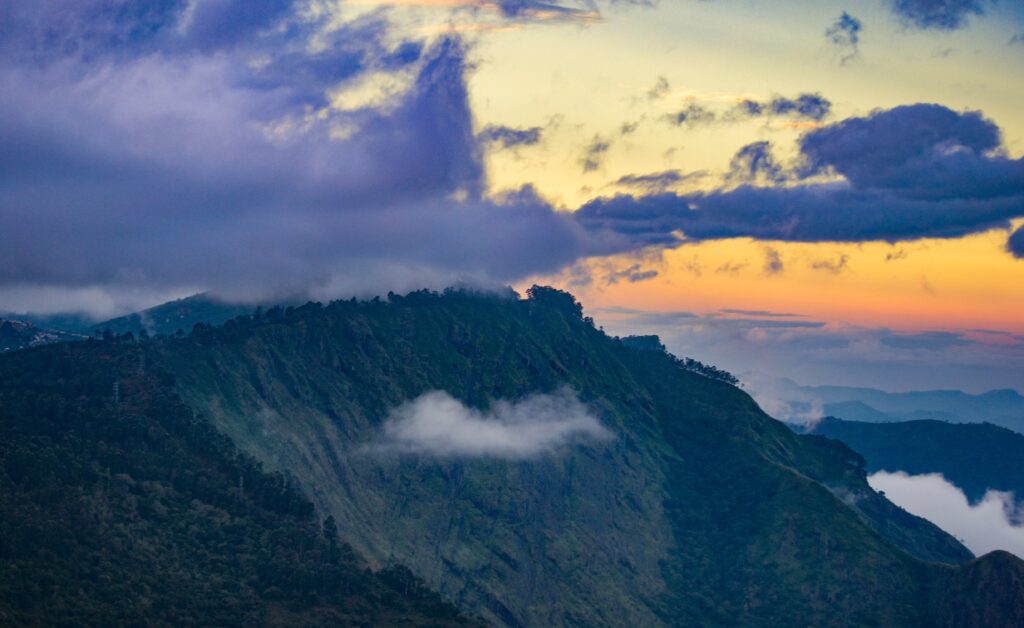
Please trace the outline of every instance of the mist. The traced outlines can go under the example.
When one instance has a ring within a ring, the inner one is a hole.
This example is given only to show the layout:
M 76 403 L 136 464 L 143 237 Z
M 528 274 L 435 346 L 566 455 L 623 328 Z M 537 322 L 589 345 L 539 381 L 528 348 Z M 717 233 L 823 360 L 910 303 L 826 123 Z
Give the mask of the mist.
M 955 537 L 978 556 L 997 550 L 1004 550 L 1024 559 L 1024 527 L 1014 525 L 1017 507 L 1012 493 L 989 490 L 978 503 L 971 505 L 962 491 L 939 474 L 909 475 L 903 472 L 879 471 L 869 476 L 868 481 L 875 490 L 884 491 L 887 498 L 911 513 L 927 519 Z
M 535 394 L 518 401 L 496 400 L 487 411 L 470 408 L 444 391 L 430 391 L 394 409 L 386 422 L 380 439 L 370 448 L 374 451 L 441 457 L 497 458 L 511 460 L 530 459 L 576 443 L 609 441 L 613 436 L 569 388 L 564 388 L 553 394 Z

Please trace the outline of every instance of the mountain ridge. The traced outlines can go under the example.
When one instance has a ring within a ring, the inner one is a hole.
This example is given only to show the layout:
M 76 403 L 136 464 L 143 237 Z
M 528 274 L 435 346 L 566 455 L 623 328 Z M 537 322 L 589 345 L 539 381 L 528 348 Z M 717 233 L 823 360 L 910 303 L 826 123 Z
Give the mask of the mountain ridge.
M 782 415 L 776 418 L 801 423 L 812 408 L 820 406 L 820 413 L 815 417 L 828 416 L 863 422 L 888 422 L 932 419 L 955 423 L 972 423 L 989 422 L 1024 434 L 1024 396 L 1014 389 L 993 389 L 976 395 L 957 390 L 931 390 L 900 392 L 889 392 L 873 388 L 838 386 L 804 386 L 784 378 L 765 390 L 773 397 L 778 397 L 788 405 L 791 416 Z
M 832 591 L 849 590 L 851 575 L 870 590 L 917 589 L 918 562 L 887 545 L 901 536 L 921 542 L 911 550 L 957 562 L 970 557 L 964 548 L 926 521 L 911 517 L 900 523 L 855 509 L 860 503 L 881 504 L 856 467 L 833 459 L 766 416 L 737 388 L 685 370 L 665 353 L 632 350 L 595 329 L 569 294 L 539 288 L 523 301 L 455 294 L 416 293 L 373 303 L 338 302 L 268 312 L 160 345 L 160 360 L 176 374 L 179 393 L 259 460 L 283 466 L 314 492 L 319 507 L 334 514 L 370 559 L 396 555 L 460 605 L 505 625 L 636 621 L 651 625 L 683 621 L 777 623 L 782 611 L 768 599 L 784 599 L 800 615 L 828 625 L 824 610 L 780 588 L 799 573 Z M 619 422 L 609 425 L 619 437 L 603 450 L 582 446 L 557 459 L 511 465 L 492 461 L 400 461 L 383 464 L 352 455 L 352 448 L 377 434 L 391 407 L 430 390 L 443 389 L 473 408 L 566 384 Z M 783 561 L 765 548 L 791 547 L 779 534 L 820 537 L 818 526 L 782 514 L 797 504 L 812 504 L 824 527 L 873 550 L 867 554 L 848 548 L 822 560 L 850 560 L 862 565 L 850 573 L 830 568 L 812 574 L 796 552 Z M 754 503 L 762 524 L 751 527 L 733 504 Z M 888 621 L 907 622 L 914 613 L 896 604 Z M 863 616 L 855 595 L 843 600 L 848 616 Z M 706 565 L 711 546 L 721 546 L 722 565 Z M 767 566 L 765 573 L 733 570 L 748 561 Z M 736 604 L 752 590 L 761 590 L 756 603 Z M 579 554 L 581 538 L 601 551 Z M 694 499 L 711 500 L 696 510 L 681 507 Z M 881 586 L 878 577 L 900 579 L 901 584 Z M 607 475 L 611 465 L 625 475 Z M 493 531 L 481 537 L 477 525 Z M 437 505 L 437 493 L 450 496 Z M 911 520 L 917 532 L 902 528 Z
M 974 560 L 963 546 L 931 524 L 896 509 L 866 485 L 863 460 L 842 444 L 819 437 L 800 437 L 762 412 L 751 398 L 733 385 L 692 370 L 664 351 L 639 350 L 596 329 L 570 294 L 536 286 L 524 300 L 452 291 L 270 309 L 234 318 L 217 327 L 199 323 L 187 337 L 139 338 L 126 335 L 19 351 L 0 358 L 0 370 L 7 369 L 4 393 L 33 407 L 74 407 L 86 382 L 95 407 L 137 408 L 143 426 L 159 417 L 139 405 L 135 380 L 143 374 L 197 421 L 215 430 L 284 486 L 300 489 L 339 537 L 376 568 L 402 563 L 463 610 L 498 625 L 745 625 L 814 624 L 952 625 L 950 617 L 1008 624 L 1024 619 L 1017 605 L 1023 562 L 990 555 Z M 529 459 L 372 455 L 365 446 L 377 441 L 397 406 L 431 391 L 443 391 L 478 412 L 531 395 L 552 393 L 567 386 L 615 436 L 612 440 L 584 441 Z M 439 608 L 432 601 L 420 610 L 414 598 L 386 612 L 413 614 Z M 221 480 L 225 498 L 238 493 L 229 475 Z M 39 362 L 38 382 L 21 365 Z M 982 600 L 971 578 L 992 588 Z M 110 353 L 118 354 L 119 372 L 110 372 Z M 220 543 L 209 555 L 230 552 L 232 545 Z M 74 427 L 73 415 L 53 419 Z M 268 595 L 263 585 L 250 596 Z M 172 534 L 157 525 L 152 534 Z

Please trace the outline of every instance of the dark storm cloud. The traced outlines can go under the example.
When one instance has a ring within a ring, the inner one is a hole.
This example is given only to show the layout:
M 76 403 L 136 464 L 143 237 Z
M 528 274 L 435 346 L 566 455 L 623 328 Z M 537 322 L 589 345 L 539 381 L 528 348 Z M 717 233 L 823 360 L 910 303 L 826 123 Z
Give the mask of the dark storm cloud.
M 443 286 L 459 278 L 502 281 L 561 268 L 583 255 L 626 250 L 630 240 L 610 233 L 607 245 L 527 189 L 490 200 L 482 196 L 485 176 L 466 92 L 465 49 L 458 39 L 440 39 L 426 48 L 418 41 L 393 42 L 384 23 L 370 15 L 333 31 L 268 4 L 220 2 L 186 16 L 186 4 L 146 5 L 146 10 L 104 12 L 98 3 L 3 4 L 0 68 L 0 207 L 0 290 L 43 288 L 58 290 L 190 287 L 249 297 L 272 292 L 386 290 L 391 280 Z M 328 94 L 376 75 L 409 75 L 408 88 L 348 111 L 326 107 Z M 56 23 L 75 28 L 53 32 L 44 9 L 55 11 Z
M 860 33 L 863 27 L 861 21 L 844 11 L 825 32 L 826 39 L 836 48 L 839 55 L 840 63 L 845 64 L 858 56 L 859 48 Z
M 887 0 L 891 9 L 900 19 L 905 26 L 923 29 L 946 30 L 955 30 L 965 26 L 970 16 L 983 15 L 990 4 L 988 0 Z
M 1024 227 L 1021 227 L 1014 232 L 1010 237 L 1007 244 L 1007 250 L 1015 257 L 1019 259 L 1024 259 Z
M 958 113 L 937 105 L 913 105 L 873 113 L 866 117 L 846 120 L 806 133 L 801 140 L 802 176 L 832 173 L 843 175 L 844 181 L 787 186 L 757 187 L 750 185 L 693 194 L 622 195 L 590 201 L 574 217 L 587 228 L 620 233 L 640 245 L 670 245 L 679 241 L 673 233 L 680 232 L 689 240 L 723 239 L 733 237 L 809 242 L 832 241 L 895 241 L 930 237 L 949 238 L 1007 225 L 1009 219 L 1024 215 L 1024 159 L 1011 160 L 994 151 L 1000 146 L 998 128 L 976 112 Z M 765 150 L 746 147 L 740 154 L 755 158 L 738 160 L 737 172 L 760 172 L 755 164 Z M 769 175 L 777 168 L 766 166 Z
M 482 142 L 497 145 L 505 149 L 534 145 L 540 142 L 543 130 L 541 127 L 517 128 L 491 125 L 483 129 L 479 135 Z

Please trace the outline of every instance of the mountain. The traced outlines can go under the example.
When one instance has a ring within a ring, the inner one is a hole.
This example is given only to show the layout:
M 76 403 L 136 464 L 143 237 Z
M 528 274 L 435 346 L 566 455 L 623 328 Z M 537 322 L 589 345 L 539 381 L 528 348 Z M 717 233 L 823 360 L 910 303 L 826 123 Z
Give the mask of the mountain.
M 651 342 L 622 341 L 597 330 L 569 294 L 536 286 L 525 300 L 455 291 L 270 309 L 232 319 L 217 327 L 200 324 L 187 336 L 142 339 L 123 337 L 51 346 L 0 356 L 4 473 L 3 556 L 18 555 L 22 565 L 0 589 L 4 613 L 46 612 L 55 597 L 79 609 L 93 603 L 145 620 L 164 621 L 179 603 L 194 617 L 248 618 L 247 611 L 292 624 L 369 609 L 382 624 L 396 614 L 417 623 L 427 616 L 462 621 L 426 591 L 431 587 L 464 611 L 496 625 L 908 625 L 1020 625 L 1024 620 L 1024 562 L 997 552 L 975 560 L 957 541 L 931 524 L 894 506 L 867 486 L 864 460 L 840 442 L 816 435 L 800 436 L 766 415 L 719 370 L 678 360 Z M 359 573 L 367 577 L 357 601 L 338 589 Z M 317 514 L 312 518 L 295 491 L 311 501 Z
M 817 423 L 813 429 L 814 433 L 840 440 L 865 458 L 868 471 L 903 471 L 909 474 L 940 473 L 964 492 L 972 503 L 980 500 L 989 489 L 1014 492 L 1019 498 L 1024 498 L 1024 436 L 1008 429 L 987 423 L 971 424 L 954 424 L 930 420 L 889 423 L 866 423 L 827 418 Z
M 170 375 L 155 368 L 140 369 L 138 348 L 128 344 L 88 340 L 11 353 L 0 358 L 0 565 L 0 625 L 116 626 L 121 625 L 299 625 L 448 626 L 473 624 L 399 565 L 373 573 L 338 537 L 334 521 L 314 518 L 314 507 L 281 476 L 267 473 L 181 403 L 172 390 Z
M 681 367 L 667 352 L 635 349 L 596 330 L 569 295 L 539 288 L 523 301 L 470 295 L 417 293 L 380 302 L 316 304 L 231 321 L 219 329 L 200 327 L 189 337 L 146 345 L 176 377 L 176 391 L 249 454 L 297 481 L 322 511 L 335 515 L 342 536 L 372 561 L 400 560 L 462 607 L 502 625 L 624 624 L 675 625 L 686 623 L 772 625 L 789 621 L 822 625 L 874 620 L 883 623 L 915 623 L 934 611 L 919 603 L 950 570 L 929 566 L 935 561 L 955 563 L 970 558 L 965 549 L 937 528 L 892 506 L 867 486 L 861 460 L 847 449 L 822 438 L 801 438 L 765 415 L 741 389 Z M 468 407 L 484 410 L 499 402 L 557 390 L 566 385 L 594 409 L 616 437 L 610 442 L 578 444 L 550 455 L 513 461 L 492 457 L 377 456 L 367 449 L 379 438 L 392 409 L 432 391 L 444 391 Z
M 30 313 L 0 312 L 0 319 L 29 323 L 35 327 L 42 329 L 62 332 L 84 336 L 91 335 L 96 320 L 84 314 L 78 313 L 41 314 Z
M 108 331 L 114 334 L 132 333 L 137 334 L 143 331 L 150 335 L 172 335 L 180 331 L 184 333 L 190 332 L 195 324 L 219 325 L 230 319 L 240 315 L 251 313 L 257 307 L 252 304 L 234 304 L 221 301 L 206 293 L 202 293 L 169 302 L 137 312 L 93 325 L 93 331 Z
M 78 334 L 63 331 L 41 328 L 31 323 L 18 320 L 0 320 L 0 353 L 19 349 L 72 340 L 79 340 L 85 337 Z
M 978 423 L 987 422 L 1002 426 L 1024 434 L 1024 396 L 1014 390 L 1006 389 L 989 391 L 980 395 L 951 390 L 916 391 L 895 393 L 868 388 L 837 386 L 802 386 L 783 378 L 772 393 L 789 403 L 791 409 L 805 413 L 810 406 L 821 407 L 824 415 L 855 421 L 878 422 L 924 420 L 936 420 L 954 423 Z M 793 417 L 779 416 L 785 420 Z

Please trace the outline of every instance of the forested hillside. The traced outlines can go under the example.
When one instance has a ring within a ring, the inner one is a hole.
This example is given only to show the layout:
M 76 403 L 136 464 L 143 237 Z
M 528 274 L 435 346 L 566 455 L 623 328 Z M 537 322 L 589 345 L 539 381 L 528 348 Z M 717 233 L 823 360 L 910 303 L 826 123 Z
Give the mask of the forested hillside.
M 930 563 L 968 561 L 971 555 L 949 535 L 889 504 L 867 486 L 861 458 L 832 440 L 799 437 L 766 415 L 737 387 L 693 371 L 663 351 L 637 350 L 596 330 L 569 294 L 535 288 L 527 301 L 455 292 L 443 295 L 424 292 L 372 302 L 345 301 L 269 311 L 151 345 L 155 360 L 173 370 L 182 399 L 208 416 L 246 452 L 296 479 L 323 512 L 335 515 L 343 538 L 380 565 L 395 556 L 464 608 L 499 624 L 720 624 L 775 625 L 788 622 L 819 625 L 944 623 L 939 604 L 924 603 L 960 572 Z M 444 391 L 466 407 L 486 410 L 496 404 L 568 387 L 599 416 L 614 438 L 599 442 L 583 442 L 529 458 L 382 453 L 374 449 L 394 408 L 433 391 Z
M 265 473 L 254 459 L 238 454 L 229 440 L 179 401 L 172 388 L 173 377 L 145 360 L 139 346 L 127 340 L 88 341 L 20 351 L 0 359 L 0 566 L 0 625 L 114 626 L 119 625 L 379 625 L 456 625 L 468 622 L 399 565 L 373 573 L 339 536 L 333 519 L 322 520 L 308 501 L 279 475 Z

